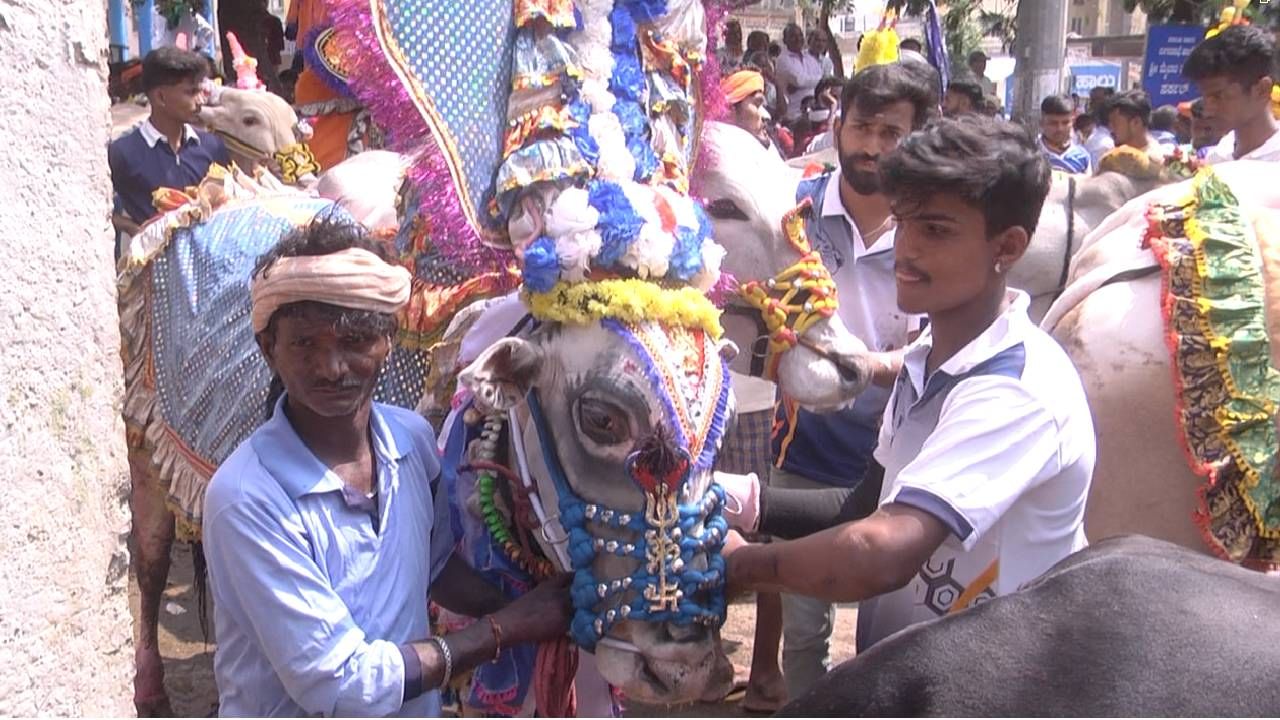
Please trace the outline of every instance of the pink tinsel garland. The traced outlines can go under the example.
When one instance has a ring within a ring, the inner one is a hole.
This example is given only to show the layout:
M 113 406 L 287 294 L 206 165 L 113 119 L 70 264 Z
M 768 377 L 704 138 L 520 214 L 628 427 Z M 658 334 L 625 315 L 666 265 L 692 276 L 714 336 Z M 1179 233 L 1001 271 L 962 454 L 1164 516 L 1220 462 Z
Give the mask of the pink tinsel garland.
M 514 260 L 512 253 L 486 245 L 475 227 L 468 221 L 442 151 L 409 93 L 388 64 L 374 27 L 370 4 L 382 0 L 326 0 L 326 5 L 345 55 L 351 66 L 349 85 L 354 94 L 388 135 L 389 145 L 399 151 L 415 156 L 407 175 L 420 194 L 419 215 L 429 221 L 431 242 L 447 260 L 475 272 L 492 272 L 506 267 Z
M 728 3 L 723 0 L 703 0 L 705 13 L 705 31 L 707 38 L 707 51 L 699 76 L 703 128 L 707 122 L 722 121 L 728 116 L 728 106 L 720 84 L 721 72 L 715 49 L 719 44 L 724 17 L 727 13 Z M 713 165 L 716 159 L 705 143 L 700 142 L 690 177 L 691 191 L 695 196 L 699 196 L 700 181 L 705 169 Z

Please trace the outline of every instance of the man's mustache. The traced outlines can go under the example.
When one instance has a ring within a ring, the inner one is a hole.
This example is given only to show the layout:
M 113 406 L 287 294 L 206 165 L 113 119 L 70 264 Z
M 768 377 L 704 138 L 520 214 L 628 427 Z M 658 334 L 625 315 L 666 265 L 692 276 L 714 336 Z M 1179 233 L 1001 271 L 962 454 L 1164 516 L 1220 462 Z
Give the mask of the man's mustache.
M 927 281 L 931 280 L 931 276 L 910 262 L 904 260 L 902 261 L 895 261 L 894 266 L 895 272 L 900 271 L 904 271 L 918 276 Z
M 879 156 L 872 156 L 866 153 L 853 153 L 844 157 L 848 164 L 854 164 L 864 162 L 870 162 L 878 165 L 879 161 Z
M 318 381 L 313 384 L 313 388 L 317 390 L 328 391 L 342 391 L 358 389 L 362 387 L 362 383 L 358 379 L 345 378 L 335 382 L 323 381 Z

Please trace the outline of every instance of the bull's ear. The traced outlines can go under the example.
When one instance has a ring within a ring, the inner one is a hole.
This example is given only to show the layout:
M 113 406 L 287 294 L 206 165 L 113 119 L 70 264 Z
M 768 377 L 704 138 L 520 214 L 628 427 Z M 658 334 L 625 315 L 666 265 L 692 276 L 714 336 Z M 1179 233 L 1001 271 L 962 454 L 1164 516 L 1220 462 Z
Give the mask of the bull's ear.
M 717 345 L 718 352 L 724 363 L 728 364 L 736 358 L 740 351 L 739 347 L 732 341 L 727 338 L 722 338 Z
M 479 409 L 483 412 L 504 412 L 520 404 L 534 383 L 543 362 L 543 353 L 537 345 L 520 338 L 505 338 L 487 349 L 459 374 L 458 381 L 460 386 L 470 390 Z

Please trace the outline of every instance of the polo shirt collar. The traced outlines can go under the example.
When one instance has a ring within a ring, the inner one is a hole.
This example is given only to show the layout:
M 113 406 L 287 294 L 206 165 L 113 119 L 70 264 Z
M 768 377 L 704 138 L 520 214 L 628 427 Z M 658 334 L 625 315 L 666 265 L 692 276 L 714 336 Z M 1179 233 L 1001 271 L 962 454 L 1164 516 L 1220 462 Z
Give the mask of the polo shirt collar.
M 166 140 L 165 136 L 156 128 L 148 117 L 138 129 L 144 140 L 150 148 L 155 148 L 158 143 Z M 184 124 L 183 131 L 183 143 L 191 142 L 200 143 L 200 136 L 190 124 Z
M 283 409 L 287 395 L 283 395 L 275 404 L 271 418 L 252 435 L 250 440 L 262 465 L 292 497 L 342 490 L 344 484 L 340 477 L 320 461 L 294 430 Z M 383 464 L 398 460 L 414 451 L 413 439 L 406 428 L 389 419 L 379 403 L 373 403 L 370 422 L 376 458 Z
M 939 367 L 936 373 L 952 377 L 962 375 L 1013 346 L 1024 341 L 1026 332 L 1031 323 L 1028 313 L 1030 298 L 1026 292 L 1015 289 L 1008 289 L 1006 295 L 1008 306 L 985 330 Z M 903 368 L 915 390 L 916 397 L 921 397 L 925 393 L 927 360 L 932 347 L 932 327 L 926 329 L 916 341 L 909 346 L 904 355 Z
M 841 174 L 838 169 L 828 175 L 827 185 L 824 192 L 821 217 L 837 217 L 843 219 L 850 232 L 852 258 L 855 262 L 862 257 L 892 250 L 896 233 L 890 217 L 890 228 L 882 233 L 870 247 L 866 247 L 857 224 L 844 206 L 840 193 Z
M 1244 160 L 1255 159 L 1261 160 L 1273 155 L 1280 154 L 1280 130 L 1277 130 L 1259 147 L 1238 159 Z M 1216 148 L 1217 152 L 1226 160 L 1235 160 L 1235 151 L 1236 135 L 1235 131 L 1229 131 L 1220 141 Z

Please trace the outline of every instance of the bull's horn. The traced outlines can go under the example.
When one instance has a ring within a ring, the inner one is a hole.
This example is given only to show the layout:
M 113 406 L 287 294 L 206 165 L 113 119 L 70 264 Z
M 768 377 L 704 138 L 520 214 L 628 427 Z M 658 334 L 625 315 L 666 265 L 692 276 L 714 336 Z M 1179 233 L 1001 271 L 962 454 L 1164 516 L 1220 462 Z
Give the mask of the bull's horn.
M 237 74 L 236 87 L 243 90 L 265 90 L 266 88 L 256 73 L 257 60 L 245 52 L 234 32 L 228 31 L 226 35 L 233 57 L 233 66 Z

